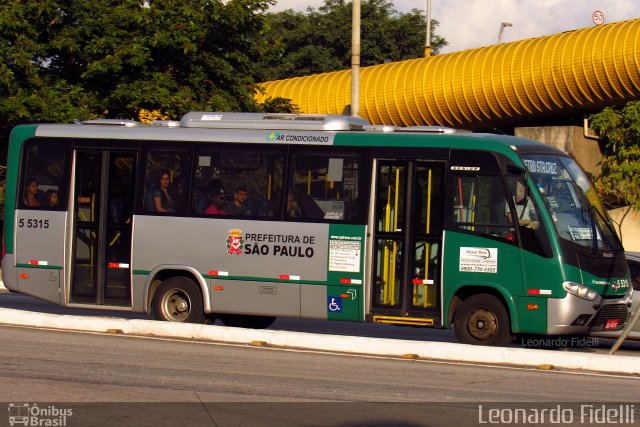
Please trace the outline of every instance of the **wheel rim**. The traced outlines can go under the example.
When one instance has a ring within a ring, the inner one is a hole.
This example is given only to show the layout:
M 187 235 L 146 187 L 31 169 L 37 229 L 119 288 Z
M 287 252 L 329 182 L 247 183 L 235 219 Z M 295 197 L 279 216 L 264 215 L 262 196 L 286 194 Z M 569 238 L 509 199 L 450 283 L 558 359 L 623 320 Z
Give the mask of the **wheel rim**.
M 165 293 L 161 301 L 161 306 L 162 312 L 165 318 L 171 321 L 182 322 L 186 320 L 191 312 L 191 302 L 188 295 L 182 289 L 173 289 Z
M 482 308 L 473 312 L 468 321 L 468 328 L 471 335 L 476 339 L 482 341 L 486 341 L 495 335 L 498 329 L 498 319 L 492 311 Z

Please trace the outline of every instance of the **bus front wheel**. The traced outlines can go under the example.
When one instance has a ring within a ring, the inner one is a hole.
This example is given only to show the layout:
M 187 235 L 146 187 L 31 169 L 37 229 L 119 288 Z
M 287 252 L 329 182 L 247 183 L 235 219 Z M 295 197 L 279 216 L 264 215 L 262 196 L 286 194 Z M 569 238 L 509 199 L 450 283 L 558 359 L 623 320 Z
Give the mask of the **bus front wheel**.
M 202 295 L 199 288 L 194 281 L 185 277 L 172 277 L 162 282 L 156 292 L 152 302 L 152 308 L 154 316 L 157 320 L 191 323 L 204 323 L 205 319 L 203 301 Z
M 463 301 L 455 316 L 454 325 L 454 329 L 456 336 L 461 343 L 479 345 L 504 346 L 510 343 L 512 338 L 508 313 L 501 301 L 494 296 L 489 294 L 478 294 L 470 297 Z

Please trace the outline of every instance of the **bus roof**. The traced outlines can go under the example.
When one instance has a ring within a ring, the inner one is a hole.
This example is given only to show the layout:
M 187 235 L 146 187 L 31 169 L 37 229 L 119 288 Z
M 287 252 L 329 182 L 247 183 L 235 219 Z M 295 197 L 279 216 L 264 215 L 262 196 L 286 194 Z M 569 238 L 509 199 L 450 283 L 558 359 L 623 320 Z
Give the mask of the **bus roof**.
M 467 131 L 437 126 L 402 127 L 383 125 L 370 125 L 366 120 L 355 117 L 336 115 L 278 114 L 254 113 L 192 112 L 187 114 L 179 121 L 155 121 L 150 124 L 118 119 L 99 119 L 71 124 L 36 124 L 35 137 L 135 140 L 202 142 L 221 142 L 242 143 L 319 145 L 392 147 L 480 149 L 504 153 L 518 151 L 556 153 L 564 153 L 557 149 L 532 140 L 510 136 L 483 133 L 475 134 Z

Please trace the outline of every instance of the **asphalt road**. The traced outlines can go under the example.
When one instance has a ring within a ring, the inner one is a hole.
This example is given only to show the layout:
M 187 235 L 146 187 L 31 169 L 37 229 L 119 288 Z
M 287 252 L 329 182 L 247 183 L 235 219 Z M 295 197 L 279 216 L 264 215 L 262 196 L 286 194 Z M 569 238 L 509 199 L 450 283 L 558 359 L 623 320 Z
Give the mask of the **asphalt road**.
M 130 425 L 235 426 L 242 425 L 415 426 L 478 425 L 481 416 L 489 417 L 488 408 L 504 411 L 508 408 L 556 408 L 560 403 L 563 410 L 572 411 L 577 426 L 582 405 L 618 407 L 621 402 L 637 402 L 640 397 L 640 377 L 486 366 L 384 357 L 372 357 L 155 338 L 45 330 L 21 327 L 0 326 L 0 382 L 9 414 L 20 405 L 38 403 L 38 407 L 72 411 L 65 421 L 68 426 L 82 425 L 111 426 Z M 0 423 L 9 420 L 0 414 Z

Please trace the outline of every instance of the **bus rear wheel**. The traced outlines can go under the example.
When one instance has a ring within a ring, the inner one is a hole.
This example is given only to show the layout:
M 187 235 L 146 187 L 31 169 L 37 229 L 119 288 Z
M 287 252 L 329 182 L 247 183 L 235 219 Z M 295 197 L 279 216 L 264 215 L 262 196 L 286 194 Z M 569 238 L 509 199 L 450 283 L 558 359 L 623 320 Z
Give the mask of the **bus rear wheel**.
M 244 315 L 226 314 L 224 315 L 220 315 L 220 319 L 225 326 L 245 328 L 258 329 L 263 329 L 267 328 L 272 325 L 276 318 L 277 317 L 266 316 Z
M 479 345 L 504 346 L 510 343 L 512 338 L 508 314 L 502 302 L 492 295 L 488 294 L 478 294 L 470 297 L 463 301 L 455 316 L 454 325 L 454 329 L 456 336 L 461 343 Z
M 202 295 L 199 288 L 193 280 L 185 277 L 172 277 L 162 282 L 156 292 L 152 302 L 152 308 L 154 316 L 157 320 L 190 323 L 204 323 L 205 319 L 203 300 Z

